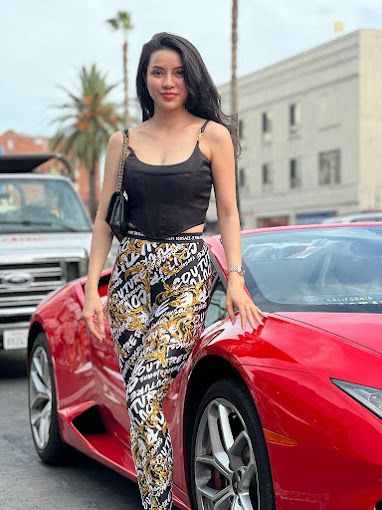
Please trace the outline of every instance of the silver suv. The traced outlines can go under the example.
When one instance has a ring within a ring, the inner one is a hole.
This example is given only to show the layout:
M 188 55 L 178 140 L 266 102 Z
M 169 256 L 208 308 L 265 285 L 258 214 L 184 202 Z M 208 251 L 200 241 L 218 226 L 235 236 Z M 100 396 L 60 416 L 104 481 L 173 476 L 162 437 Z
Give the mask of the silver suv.
M 87 273 L 92 226 L 90 219 L 70 180 L 64 177 L 32 173 L 36 165 L 58 155 L 52 154 L 42 154 L 40 159 L 35 155 L 12 155 L 0 156 L 0 349 L 21 349 L 27 347 L 27 339 L 29 319 L 39 302 L 50 292 L 67 282 Z M 69 167 L 69 176 L 73 170 Z

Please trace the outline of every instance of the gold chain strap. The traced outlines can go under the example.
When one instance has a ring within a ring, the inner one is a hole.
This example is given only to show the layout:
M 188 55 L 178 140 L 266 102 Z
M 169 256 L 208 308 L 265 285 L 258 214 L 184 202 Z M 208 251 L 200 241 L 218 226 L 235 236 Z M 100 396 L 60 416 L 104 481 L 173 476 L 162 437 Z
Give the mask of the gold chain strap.
M 119 192 L 121 191 L 123 177 L 124 163 L 127 155 L 128 141 L 128 134 L 127 136 L 124 130 L 122 130 L 123 136 L 123 143 L 120 161 L 120 166 L 117 180 L 116 191 Z

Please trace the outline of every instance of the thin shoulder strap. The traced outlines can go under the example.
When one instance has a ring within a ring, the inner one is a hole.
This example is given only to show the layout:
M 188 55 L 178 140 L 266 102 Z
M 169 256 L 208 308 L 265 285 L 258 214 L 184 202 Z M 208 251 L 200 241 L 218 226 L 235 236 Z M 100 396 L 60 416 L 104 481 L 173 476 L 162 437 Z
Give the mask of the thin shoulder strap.
M 202 126 L 201 127 L 198 134 L 197 139 L 197 144 L 199 141 L 202 137 L 206 126 L 209 121 L 209 119 L 206 119 Z
M 126 158 L 128 146 L 128 140 L 129 136 L 128 132 L 128 128 L 124 128 L 126 129 L 121 130 L 123 135 L 123 142 L 121 154 L 120 159 L 120 164 L 116 188 L 116 192 L 120 192 L 121 190 L 123 177 L 124 163 Z
M 206 119 L 202 126 L 200 130 L 203 134 L 204 131 L 206 126 L 210 119 Z

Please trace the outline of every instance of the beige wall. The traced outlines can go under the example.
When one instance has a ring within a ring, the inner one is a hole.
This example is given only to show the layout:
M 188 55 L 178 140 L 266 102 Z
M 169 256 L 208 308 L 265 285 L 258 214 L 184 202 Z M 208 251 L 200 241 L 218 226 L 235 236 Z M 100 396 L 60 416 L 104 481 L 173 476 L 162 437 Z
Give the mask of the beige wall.
M 364 209 L 382 208 L 382 31 L 376 30 L 361 31 L 360 88 L 360 167 L 362 171 L 359 186 L 359 195 L 360 207 Z

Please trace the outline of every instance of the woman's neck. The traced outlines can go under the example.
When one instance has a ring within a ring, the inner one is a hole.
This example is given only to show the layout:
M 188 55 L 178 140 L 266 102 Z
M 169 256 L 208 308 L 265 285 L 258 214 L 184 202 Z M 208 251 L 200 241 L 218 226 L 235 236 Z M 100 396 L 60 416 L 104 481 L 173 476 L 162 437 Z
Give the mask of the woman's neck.
M 181 129 L 190 124 L 195 117 L 183 108 L 172 111 L 164 110 L 160 109 L 156 109 L 151 120 L 152 125 L 160 130 L 172 132 Z

